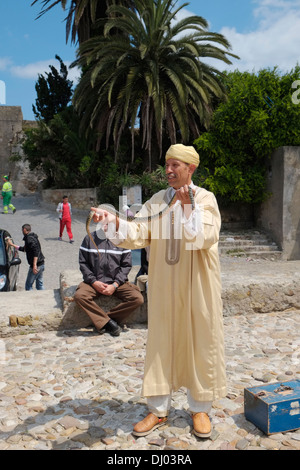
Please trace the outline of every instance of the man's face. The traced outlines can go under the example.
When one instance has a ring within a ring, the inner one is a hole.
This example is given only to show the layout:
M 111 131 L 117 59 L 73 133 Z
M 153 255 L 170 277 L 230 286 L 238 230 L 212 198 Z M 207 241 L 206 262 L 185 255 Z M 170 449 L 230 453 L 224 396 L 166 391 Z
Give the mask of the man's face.
M 175 189 L 178 189 L 187 184 L 188 186 L 191 182 L 191 178 L 194 170 L 193 165 L 189 165 L 179 160 L 171 158 L 167 160 L 165 170 L 167 178 L 169 185 Z

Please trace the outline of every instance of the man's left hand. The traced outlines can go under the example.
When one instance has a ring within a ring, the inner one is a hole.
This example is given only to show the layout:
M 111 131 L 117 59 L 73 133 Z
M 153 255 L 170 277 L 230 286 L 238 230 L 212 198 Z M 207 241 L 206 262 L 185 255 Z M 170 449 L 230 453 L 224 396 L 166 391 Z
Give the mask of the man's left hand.
M 192 211 L 192 204 L 189 193 L 189 187 L 188 185 L 184 185 L 184 186 L 177 190 L 176 192 L 177 200 L 180 201 L 182 208 L 184 211 L 186 218 L 190 218 L 189 217 Z M 195 192 L 193 189 L 193 193 L 195 194 Z

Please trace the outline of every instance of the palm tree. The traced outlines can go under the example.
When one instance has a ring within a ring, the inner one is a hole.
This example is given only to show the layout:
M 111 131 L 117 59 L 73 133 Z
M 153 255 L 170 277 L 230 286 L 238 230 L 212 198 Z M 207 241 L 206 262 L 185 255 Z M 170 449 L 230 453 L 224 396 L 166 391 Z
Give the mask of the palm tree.
M 79 48 L 75 64 L 86 70 L 74 93 L 74 105 L 82 117 L 82 129 L 86 131 L 91 127 L 99 132 L 99 143 L 105 135 L 107 147 L 112 137 L 117 152 L 123 130 L 130 128 L 132 133 L 132 152 L 135 127 L 139 125 L 143 148 L 149 151 L 149 166 L 151 169 L 152 139 L 156 140 L 160 154 L 162 150 L 162 138 L 165 133 L 172 144 L 178 140 L 178 133 L 184 144 L 199 136 L 199 129 L 203 124 L 207 127 L 212 107 L 212 98 L 222 98 L 225 93 L 218 70 L 199 59 L 214 58 L 230 64 L 229 42 L 221 35 L 207 31 L 208 24 L 204 18 L 197 16 L 191 16 L 176 22 L 176 16 L 187 3 L 175 9 L 176 2 L 172 0 L 135 0 L 135 10 L 119 5 L 112 4 L 107 11 L 108 19 L 102 23 L 104 30 L 103 36 L 94 37 L 82 44 Z
M 68 42 L 71 33 L 71 43 L 76 43 L 78 39 L 79 44 L 80 44 L 94 35 L 100 33 L 96 29 L 94 30 L 93 26 L 98 18 L 104 18 L 105 16 L 109 1 L 107 0 L 69 0 L 69 7 L 68 5 L 68 0 L 34 0 L 31 5 L 32 6 L 40 1 L 42 4 L 42 8 L 37 18 L 41 17 L 51 9 L 60 3 L 64 11 L 68 9 L 68 13 L 66 19 L 66 42 Z M 133 2 L 130 0 L 120 0 L 120 2 L 126 6 L 130 6 Z

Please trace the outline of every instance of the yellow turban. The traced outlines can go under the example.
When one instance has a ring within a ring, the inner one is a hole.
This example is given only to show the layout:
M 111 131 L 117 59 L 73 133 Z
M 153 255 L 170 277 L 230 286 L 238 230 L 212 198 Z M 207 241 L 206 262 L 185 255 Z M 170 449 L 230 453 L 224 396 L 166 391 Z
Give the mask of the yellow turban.
M 173 158 L 189 164 L 193 164 L 197 167 L 199 166 L 200 160 L 199 155 L 194 148 L 195 147 L 190 146 L 186 146 L 182 144 L 174 144 L 176 145 L 171 145 L 166 154 L 166 162 L 169 158 Z

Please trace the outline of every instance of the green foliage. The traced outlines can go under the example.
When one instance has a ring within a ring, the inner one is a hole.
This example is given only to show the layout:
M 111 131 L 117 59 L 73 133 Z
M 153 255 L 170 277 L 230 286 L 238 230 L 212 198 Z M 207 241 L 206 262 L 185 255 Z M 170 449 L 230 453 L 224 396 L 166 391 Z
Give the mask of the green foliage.
M 228 98 L 225 102 L 220 104 L 214 113 L 210 130 L 199 137 L 194 143 L 201 156 L 201 165 L 197 177 L 200 184 L 228 201 L 237 201 L 251 203 L 262 202 L 267 196 L 265 189 L 267 164 L 273 151 L 280 146 L 300 145 L 300 107 L 292 103 L 292 83 L 299 78 L 300 68 L 298 67 L 283 76 L 277 69 L 263 69 L 258 74 L 237 71 L 226 74 L 225 79 L 225 85 L 228 91 Z
M 104 33 L 83 42 L 80 46 L 77 53 L 78 58 L 74 65 L 80 66 L 84 72 L 74 94 L 74 105 L 82 117 L 82 129 L 86 134 L 91 128 L 98 129 L 99 144 L 108 146 L 112 140 L 117 154 L 122 134 L 130 129 L 134 141 L 137 126 L 142 137 L 142 146 L 150 155 L 148 168 L 159 161 L 159 156 L 163 150 L 163 141 L 167 136 L 168 144 L 177 142 L 179 134 L 182 142 L 189 143 L 199 135 L 200 129 L 209 122 L 214 99 L 225 96 L 219 70 L 207 64 L 208 59 L 230 63 L 230 45 L 224 36 L 208 31 L 208 22 L 200 16 L 192 16 L 178 20 L 179 13 L 186 4 L 177 7 L 177 0 L 135 0 L 130 8 L 123 2 L 111 2 L 106 12 L 108 17 L 95 24 L 103 26 Z
M 72 90 L 73 82 L 67 79 L 68 73 L 67 68 L 59 56 L 55 55 L 56 59 L 60 62 L 60 72 L 55 67 L 50 65 L 50 72 L 46 73 L 46 77 L 39 74 L 35 87 L 37 94 L 36 105 L 32 107 L 36 118 L 44 120 L 47 123 L 58 113 L 67 107 L 72 97 Z
M 142 186 L 144 194 L 143 193 L 144 200 L 147 199 L 157 192 L 168 187 L 168 185 L 165 174 L 165 169 L 162 165 L 158 165 L 155 171 L 149 172 L 150 171 L 143 172 L 139 178 L 139 182 Z
M 110 154 L 106 154 L 105 158 L 101 162 L 98 172 L 99 176 L 98 193 L 98 201 L 112 204 L 115 208 L 119 207 L 119 196 L 122 195 L 122 190 L 123 186 L 128 186 L 128 187 L 140 184 L 142 187 L 144 201 L 150 197 L 156 192 L 167 187 L 168 185 L 166 180 L 164 167 L 158 165 L 157 169 L 151 172 L 145 171 L 139 174 L 133 173 L 128 173 L 120 163 L 113 161 Z
M 67 14 L 65 21 L 66 21 L 66 43 L 70 39 L 71 43 L 81 43 L 100 32 L 95 27 L 95 21 L 99 18 L 105 17 L 107 8 L 107 1 L 103 0 L 34 0 L 31 5 L 32 6 L 38 3 L 42 3 L 42 8 L 37 18 L 41 17 L 54 7 L 60 4 L 62 8 Z M 122 3 L 126 6 L 130 6 L 133 2 L 130 0 L 122 0 Z
M 37 168 L 42 170 L 46 176 L 45 187 L 58 188 L 91 187 L 98 185 L 98 175 L 92 169 L 98 166 L 98 156 L 92 149 L 91 143 L 86 139 L 79 137 L 78 129 L 79 127 L 79 119 L 71 106 L 62 112 L 55 115 L 48 124 L 43 121 L 38 121 L 38 127 L 25 131 L 26 137 L 22 146 L 25 156 L 29 163 L 31 171 Z

